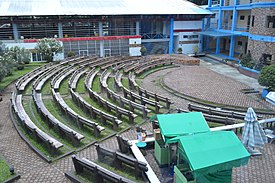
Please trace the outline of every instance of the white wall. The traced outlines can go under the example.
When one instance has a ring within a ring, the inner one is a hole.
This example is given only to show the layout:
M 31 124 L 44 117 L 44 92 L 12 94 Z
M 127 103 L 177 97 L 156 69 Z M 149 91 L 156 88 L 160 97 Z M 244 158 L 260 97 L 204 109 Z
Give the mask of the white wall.
M 200 38 L 200 37 L 197 31 L 195 32 L 190 29 L 197 29 L 195 30 L 201 29 L 202 25 L 202 21 L 175 21 L 174 26 L 174 30 L 182 30 L 182 32 L 175 32 L 174 35 L 177 35 L 177 39 L 175 41 L 175 50 L 176 52 L 178 48 L 182 48 L 182 53 L 184 54 L 188 54 L 193 53 L 193 49 L 195 45 L 196 46 L 200 47 L 200 42 L 199 44 Z M 196 38 L 193 36 L 197 36 Z
M 174 21 L 174 30 L 190 29 L 201 29 L 202 25 L 202 21 Z
M 129 55 L 132 56 L 141 56 L 141 51 L 140 53 L 141 45 L 141 38 L 131 38 L 133 39 L 129 39 L 129 47 L 130 45 L 129 50 Z

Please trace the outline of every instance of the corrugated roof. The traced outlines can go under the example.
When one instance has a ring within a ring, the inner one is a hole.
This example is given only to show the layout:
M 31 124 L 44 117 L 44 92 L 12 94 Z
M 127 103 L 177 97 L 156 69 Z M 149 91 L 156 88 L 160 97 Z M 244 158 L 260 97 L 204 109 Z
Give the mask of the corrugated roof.
M 0 16 L 14 16 L 37 15 L 130 15 L 153 14 L 212 14 L 211 12 L 200 7 L 190 2 L 183 0 L 0 0 Z

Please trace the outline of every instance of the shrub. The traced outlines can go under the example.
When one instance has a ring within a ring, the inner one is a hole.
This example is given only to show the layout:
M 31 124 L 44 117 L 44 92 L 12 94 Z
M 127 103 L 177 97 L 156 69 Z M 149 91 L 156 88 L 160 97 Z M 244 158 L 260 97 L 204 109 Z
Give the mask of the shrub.
M 245 54 L 244 54 L 241 59 L 240 62 L 241 65 L 245 67 L 252 68 L 255 66 L 255 62 L 256 61 L 252 60 L 251 54 L 249 53 Z
M 267 87 L 268 90 L 271 91 L 275 91 L 275 64 L 268 66 L 262 68 L 258 81 L 260 85 Z
M 144 56 L 147 51 L 146 47 L 142 46 L 140 50 L 142 56 Z
M 71 51 L 69 51 L 67 55 L 69 57 L 74 57 L 75 56 L 75 52 Z
M 22 64 L 18 64 L 17 67 L 18 70 L 23 70 L 24 69 L 24 65 Z
M 178 48 L 177 50 L 178 54 L 182 54 L 182 50 L 183 52 L 182 48 Z

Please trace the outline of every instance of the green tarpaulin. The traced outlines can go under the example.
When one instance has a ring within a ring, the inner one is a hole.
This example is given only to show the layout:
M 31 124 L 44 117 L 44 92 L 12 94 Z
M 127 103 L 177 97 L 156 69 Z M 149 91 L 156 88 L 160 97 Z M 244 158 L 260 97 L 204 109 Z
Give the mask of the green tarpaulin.
M 210 130 L 208 125 L 202 113 L 200 112 L 191 112 L 189 113 L 166 114 L 161 114 L 157 115 L 157 118 L 159 123 L 161 134 L 165 137 L 165 141 L 167 138 L 171 138 L 183 135 L 193 134 L 194 133 L 209 132 Z
M 178 141 L 180 144 L 180 154 L 185 158 L 189 165 L 191 170 L 194 174 L 197 179 L 210 177 L 211 174 L 227 170 L 230 170 L 234 167 L 238 167 L 247 164 L 250 156 L 246 149 L 235 134 L 231 131 L 218 131 L 212 132 L 201 133 L 190 135 L 177 137 L 168 141 L 168 143 Z

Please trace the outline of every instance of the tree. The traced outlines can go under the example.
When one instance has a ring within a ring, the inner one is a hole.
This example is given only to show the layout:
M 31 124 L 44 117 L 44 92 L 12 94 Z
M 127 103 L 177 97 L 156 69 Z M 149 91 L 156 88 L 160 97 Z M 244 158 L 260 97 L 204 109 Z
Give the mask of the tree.
M 5 44 L 4 43 L 0 41 L 0 56 L 2 56 L 6 50 L 7 49 Z
M 0 81 L 6 76 L 11 75 L 12 73 L 13 68 L 15 65 L 15 60 L 6 52 L 0 56 Z
M 9 53 L 12 57 L 17 63 L 22 65 L 23 64 L 28 64 L 30 61 L 30 52 L 28 52 L 25 48 L 21 48 L 17 46 L 15 46 L 8 49 Z
M 55 39 L 49 38 L 45 38 L 40 40 L 39 40 L 35 48 L 36 48 L 37 52 L 41 54 L 43 58 L 44 59 L 49 62 L 52 62 L 53 60 L 54 55 L 58 53 L 61 53 L 63 48 L 60 43 L 60 42 Z
M 258 81 L 260 85 L 267 87 L 269 91 L 275 91 L 275 64 L 268 66 L 262 68 Z

